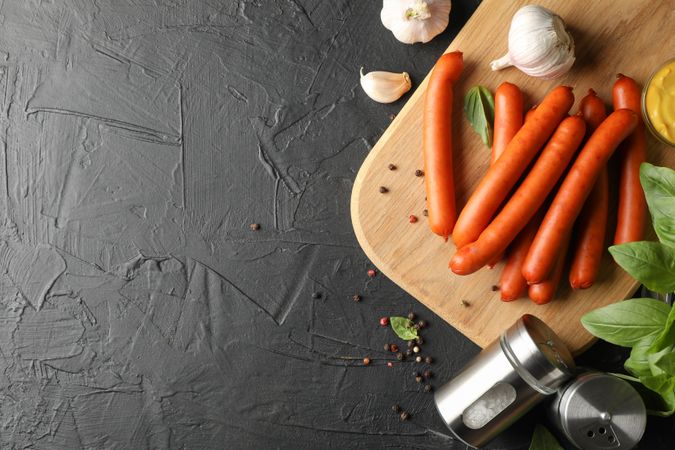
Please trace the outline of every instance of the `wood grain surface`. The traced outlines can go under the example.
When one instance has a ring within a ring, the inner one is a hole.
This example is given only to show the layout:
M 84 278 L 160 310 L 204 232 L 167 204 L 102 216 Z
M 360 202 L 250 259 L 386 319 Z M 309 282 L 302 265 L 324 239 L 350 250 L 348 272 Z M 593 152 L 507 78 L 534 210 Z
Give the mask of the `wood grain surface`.
M 424 219 L 424 179 L 413 175 L 416 169 L 422 168 L 422 107 L 428 75 L 369 154 L 356 177 L 351 200 L 352 223 L 359 242 L 370 259 L 384 274 L 480 346 L 485 347 L 525 312 L 538 316 L 556 331 L 576 354 L 592 343 L 592 338 L 581 326 L 579 318 L 588 311 L 630 296 L 639 285 L 613 263 L 609 255 L 605 254 L 598 281 L 590 290 L 572 291 L 566 281 L 554 301 L 540 307 L 525 298 L 509 303 L 501 302 L 493 286 L 497 284 L 502 267 L 501 263 L 492 270 L 485 268 L 469 276 L 456 276 L 448 268 L 448 262 L 455 249 L 452 244 L 431 233 Z M 620 72 L 634 78 L 642 85 L 659 64 L 675 56 L 675 11 L 672 0 L 600 1 L 538 1 L 562 16 L 575 38 L 577 59 L 571 71 L 560 79 L 550 81 L 531 78 L 512 68 L 497 72 L 490 71 L 489 62 L 506 52 L 508 27 L 513 14 L 525 1 L 485 0 L 447 50 L 464 52 L 465 70 L 456 90 L 453 125 L 455 144 L 455 173 L 458 209 L 464 205 L 470 193 L 487 170 L 490 157 L 489 150 L 471 129 L 462 112 L 463 93 L 476 84 L 484 85 L 494 91 L 502 81 L 516 83 L 524 91 L 527 107 L 537 102 L 550 89 L 561 84 L 573 86 L 577 102 L 592 87 L 607 104 L 611 104 L 611 89 L 616 74 Z M 659 165 L 675 167 L 675 150 L 648 137 L 648 161 Z M 408 219 L 411 213 L 419 217 L 419 222 L 411 224 Z M 379 194 L 379 186 L 387 186 L 389 193 Z M 399 168 L 393 172 L 386 168 L 390 162 Z M 461 300 L 466 300 L 471 306 L 464 306 Z

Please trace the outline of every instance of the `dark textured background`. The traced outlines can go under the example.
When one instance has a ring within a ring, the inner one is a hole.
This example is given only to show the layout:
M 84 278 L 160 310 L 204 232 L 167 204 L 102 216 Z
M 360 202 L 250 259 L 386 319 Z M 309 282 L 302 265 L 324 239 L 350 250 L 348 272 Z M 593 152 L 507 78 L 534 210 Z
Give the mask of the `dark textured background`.
M 85 448 L 289 448 L 465 448 L 453 440 L 433 409 L 432 399 L 413 379 L 414 362 L 385 366 L 392 358 L 381 346 L 395 340 L 390 330 L 378 326 L 378 317 L 415 311 L 430 323 L 422 350 L 435 357 L 433 385 L 448 379 L 478 352 L 478 348 L 380 275 L 370 280 L 365 273 L 370 266 L 352 234 L 348 208 L 352 183 L 361 161 L 406 99 L 385 107 L 371 101 L 359 90 L 358 69 L 408 71 L 417 85 L 477 6 L 478 1 L 454 1 L 450 28 L 430 44 L 409 46 L 397 42 L 379 21 L 379 0 L 327 0 L 5 0 L 0 2 L 0 185 L 0 299 L 0 447 L 6 448 L 66 449 Z M 674 422 L 652 418 L 642 449 L 667 449 Z M 494 443 L 491 448 L 527 449 L 535 414 Z M 597 345 L 583 359 L 597 367 L 619 368 L 623 353 L 606 345 Z M 413 414 L 404 424 L 389 408 L 396 402 Z M 366 368 L 360 362 L 365 355 L 374 361 Z M 262 224 L 258 232 L 248 229 L 251 222 Z M 352 301 L 354 293 L 364 296 L 360 304 Z

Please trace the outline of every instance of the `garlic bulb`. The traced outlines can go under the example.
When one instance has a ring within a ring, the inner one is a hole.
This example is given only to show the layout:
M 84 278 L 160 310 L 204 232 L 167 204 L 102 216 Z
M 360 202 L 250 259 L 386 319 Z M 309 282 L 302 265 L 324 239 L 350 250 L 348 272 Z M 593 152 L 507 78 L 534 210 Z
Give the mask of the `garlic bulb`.
M 395 101 L 411 89 L 412 85 L 410 77 L 406 72 L 400 73 L 396 73 L 381 71 L 374 71 L 367 74 L 363 74 L 363 68 L 360 69 L 360 83 L 363 89 L 370 98 L 380 103 L 390 103 Z
M 556 78 L 567 72 L 575 62 L 573 38 L 567 30 L 561 17 L 547 9 L 536 5 L 527 5 L 518 10 L 512 20 L 508 36 L 508 54 L 490 63 L 492 70 L 500 70 L 507 67 L 514 66 L 530 76 L 548 79 Z
M 383 0 L 383 6 L 381 12 L 381 20 L 384 26 L 391 31 L 399 41 L 409 44 L 420 42 L 426 43 L 445 30 L 449 22 L 449 15 L 451 8 L 451 0 Z

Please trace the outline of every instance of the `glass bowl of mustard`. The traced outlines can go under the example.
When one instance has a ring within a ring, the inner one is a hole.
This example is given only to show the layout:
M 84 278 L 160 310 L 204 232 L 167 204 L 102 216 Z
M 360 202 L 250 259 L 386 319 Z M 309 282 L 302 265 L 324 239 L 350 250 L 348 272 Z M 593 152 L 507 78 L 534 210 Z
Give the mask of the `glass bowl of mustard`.
M 654 71 L 645 85 L 642 95 L 642 109 L 645 122 L 653 135 L 662 142 L 670 146 L 675 147 L 675 57 L 665 62 Z

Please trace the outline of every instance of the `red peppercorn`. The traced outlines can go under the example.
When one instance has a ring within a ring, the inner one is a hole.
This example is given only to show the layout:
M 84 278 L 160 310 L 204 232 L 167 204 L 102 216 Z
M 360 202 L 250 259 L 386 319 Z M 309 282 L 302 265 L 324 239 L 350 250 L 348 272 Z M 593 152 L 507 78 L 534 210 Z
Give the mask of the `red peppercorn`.
M 366 357 L 364 358 L 363 359 L 363 364 L 367 366 L 367 364 L 368 366 L 371 362 L 370 358 Z
M 368 269 L 367 273 L 368 277 L 373 278 L 375 277 L 377 273 L 376 270 L 372 269 Z
M 418 219 L 415 215 L 410 215 L 409 218 L 409 222 L 411 223 L 415 223 L 419 220 Z
M 394 353 L 398 352 L 399 349 L 397 345 L 396 344 L 392 344 L 389 346 L 389 350 Z
M 388 326 L 389 322 L 389 318 L 387 317 L 381 317 L 379 321 L 380 325 L 384 327 Z

